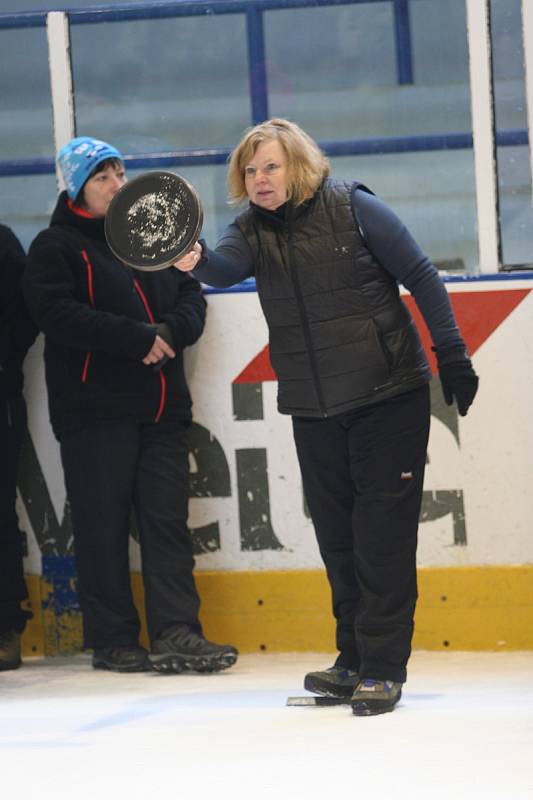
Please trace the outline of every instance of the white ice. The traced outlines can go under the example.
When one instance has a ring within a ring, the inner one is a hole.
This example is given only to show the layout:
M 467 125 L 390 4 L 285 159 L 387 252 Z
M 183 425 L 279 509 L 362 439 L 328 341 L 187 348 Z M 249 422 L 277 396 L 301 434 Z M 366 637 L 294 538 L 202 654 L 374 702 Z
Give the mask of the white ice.
M 162 676 L 157 674 L 120 675 L 92 670 L 89 656 L 52 659 L 28 659 L 20 670 L 0 673 L 0 796 L 46 800 L 142 800 L 154 798 L 211 798 L 215 800 L 288 800 L 307 798 L 414 800 L 425 799 L 533 800 L 533 653 L 413 653 L 402 701 L 394 712 L 371 718 L 354 718 L 349 707 L 295 708 L 284 705 L 288 696 L 301 695 L 304 672 L 330 665 L 331 660 L 323 654 L 244 655 L 233 669 L 217 675 Z

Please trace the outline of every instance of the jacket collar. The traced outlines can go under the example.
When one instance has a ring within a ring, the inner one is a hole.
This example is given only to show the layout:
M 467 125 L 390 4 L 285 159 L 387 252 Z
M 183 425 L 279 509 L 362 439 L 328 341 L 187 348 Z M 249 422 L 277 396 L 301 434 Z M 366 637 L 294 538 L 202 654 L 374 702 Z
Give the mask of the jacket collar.
M 52 227 L 58 225 L 74 228 L 81 233 L 89 238 L 101 241 L 106 243 L 104 227 L 105 218 L 95 218 L 85 214 L 80 213 L 69 199 L 65 190 L 59 196 L 50 223 Z
M 313 196 L 296 207 L 290 199 L 277 209 L 272 211 L 262 208 L 250 201 L 249 205 L 251 210 L 260 217 L 271 222 L 273 225 L 282 226 L 290 226 L 292 222 L 296 221 L 306 215 L 316 202 L 316 198 L 324 185 L 322 183 Z

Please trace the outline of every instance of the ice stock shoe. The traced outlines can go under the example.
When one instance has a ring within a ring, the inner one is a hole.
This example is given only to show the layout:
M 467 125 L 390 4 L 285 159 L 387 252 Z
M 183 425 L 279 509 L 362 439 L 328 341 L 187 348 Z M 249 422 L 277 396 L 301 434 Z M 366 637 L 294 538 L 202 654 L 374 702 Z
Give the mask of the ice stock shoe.
M 333 666 L 323 671 L 309 672 L 304 679 L 304 688 L 310 692 L 321 695 L 331 697 L 345 698 L 349 699 L 353 694 L 355 688 L 359 680 L 357 673 L 341 666 Z
M 94 649 L 92 663 L 94 669 L 100 669 L 118 672 L 127 673 L 151 671 L 151 665 L 149 660 L 147 651 L 142 647 L 138 645 L 131 645 L 129 646 L 120 646 L 105 648 Z
M 20 634 L 13 630 L 8 631 L 0 634 L 0 671 L 14 670 L 21 666 L 21 655 Z
M 402 692 L 402 683 L 387 680 L 383 681 L 371 679 L 365 679 L 360 681 L 356 687 L 351 699 L 351 703 L 353 714 L 357 716 L 367 716 L 376 715 L 392 711 L 400 699 Z
M 221 671 L 230 667 L 237 661 L 238 651 L 231 645 L 220 645 L 209 641 L 195 629 L 186 624 L 178 624 L 169 629 L 153 642 L 150 658 L 153 669 L 161 673 L 174 673 L 191 672 L 208 673 Z

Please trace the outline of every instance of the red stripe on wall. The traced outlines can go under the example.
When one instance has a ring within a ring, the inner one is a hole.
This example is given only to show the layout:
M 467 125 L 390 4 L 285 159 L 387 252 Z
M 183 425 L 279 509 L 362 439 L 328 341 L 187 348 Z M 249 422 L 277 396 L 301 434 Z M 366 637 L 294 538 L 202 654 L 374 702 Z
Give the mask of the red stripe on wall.
M 469 354 L 473 355 L 505 320 L 532 290 L 528 289 L 518 289 L 514 290 L 499 290 L 483 292 L 456 292 L 449 295 L 459 328 L 466 344 Z M 268 344 L 252 359 L 233 381 L 233 383 L 257 383 L 278 380 L 270 362 Z M 437 373 L 435 356 L 431 349 L 431 338 L 422 316 L 412 296 L 408 295 L 402 298 L 409 309 L 417 326 L 424 347 L 429 359 L 433 374 Z

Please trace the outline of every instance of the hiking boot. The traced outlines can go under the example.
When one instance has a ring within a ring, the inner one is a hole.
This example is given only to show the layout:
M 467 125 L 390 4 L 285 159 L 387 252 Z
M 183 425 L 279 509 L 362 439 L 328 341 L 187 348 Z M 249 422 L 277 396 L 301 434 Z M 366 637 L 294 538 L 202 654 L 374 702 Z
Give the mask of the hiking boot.
M 169 629 L 153 642 L 150 659 L 153 669 L 162 673 L 171 673 L 194 672 L 205 673 L 221 671 L 233 665 L 237 661 L 238 651 L 230 645 L 220 645 L 209 641 L 200 633 L 190 626 L 185 624 L 178 624 Z
M 131 645 L 129 646 L 122 646 L 94 649 L 92 663 L 94 669 L 101 669 L 124 673 L 143 672 L 152 670 L 147 651 L 142 647 L 138 645 Z
M 304 688 L 313 693 L 325 696 L 344 698 L 350 699 L 359 680 L 357 673 L 342 666 L 333 666 L 323 671 L 309 672 L 304 679 Z
M 0 634 L 0 671 L 14 670 L 21 666 L 21 655 L 20 634 L 13 630 L 8 631 Z
M 370 716 L 392 711 L 400 699 L 402 692 L 402 683 L 388 680 L 383 681 L 372 679 L 364 679 L 359 682 L 355 690 L 351 699 L 351 703 L 353 714 L 359 716 Z

